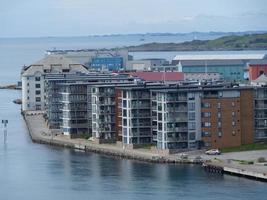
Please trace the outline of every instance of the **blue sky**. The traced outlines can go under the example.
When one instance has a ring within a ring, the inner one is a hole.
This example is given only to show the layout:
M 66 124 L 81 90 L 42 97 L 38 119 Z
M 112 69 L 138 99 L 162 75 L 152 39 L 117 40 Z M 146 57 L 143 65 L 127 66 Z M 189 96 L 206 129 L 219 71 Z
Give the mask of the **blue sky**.
M 55 36 L 75 36 L 99 34 L 134 33 L 161 32 L 223 31 L 267 30 L 267 1 L 265 0 L 0 0 L 0 37 Z

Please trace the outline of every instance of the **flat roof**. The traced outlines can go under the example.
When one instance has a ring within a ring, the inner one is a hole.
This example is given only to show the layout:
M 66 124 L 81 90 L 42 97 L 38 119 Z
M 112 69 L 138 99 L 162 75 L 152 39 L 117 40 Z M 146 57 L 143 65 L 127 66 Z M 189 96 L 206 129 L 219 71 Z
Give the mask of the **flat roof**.
M 186 55 L 180 54 L 182 55 L 177 55 L 172 59 L 175 60 L 181 61 L 190 60 L 244 60 L 263 59 L 265 55 L 264 53 L 260 54 L 213 54 L 215 55 L 209 54 L 198 54 L 200 55 L 194 54 Z

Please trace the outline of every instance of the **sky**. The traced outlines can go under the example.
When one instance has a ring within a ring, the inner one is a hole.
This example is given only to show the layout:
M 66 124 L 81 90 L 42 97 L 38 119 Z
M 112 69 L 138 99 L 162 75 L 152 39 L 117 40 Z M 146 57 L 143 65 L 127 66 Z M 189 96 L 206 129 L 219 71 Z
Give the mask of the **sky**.
M 243 31 L 252 31 L 267 30 L 267 0 L 0 0 L 0 37 L 31 37 L 54 36 L 80 36 L 93 35 L 116 34 L 143 33 L 168 32 L 173 33 L 183 33 L 195 31 L 205 32 L 214 31 L 232 32 Z

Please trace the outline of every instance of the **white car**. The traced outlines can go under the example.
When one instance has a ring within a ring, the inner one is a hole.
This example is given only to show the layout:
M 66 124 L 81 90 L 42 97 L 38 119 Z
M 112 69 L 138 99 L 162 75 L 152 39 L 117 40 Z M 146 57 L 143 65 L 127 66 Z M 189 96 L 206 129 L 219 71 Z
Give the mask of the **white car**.
M 205 153 L 205 154 L 210 155 L 219 155 L 222 153 L 218 150 L 220 149 L 209 149 L 211 150 L 207 150 Z

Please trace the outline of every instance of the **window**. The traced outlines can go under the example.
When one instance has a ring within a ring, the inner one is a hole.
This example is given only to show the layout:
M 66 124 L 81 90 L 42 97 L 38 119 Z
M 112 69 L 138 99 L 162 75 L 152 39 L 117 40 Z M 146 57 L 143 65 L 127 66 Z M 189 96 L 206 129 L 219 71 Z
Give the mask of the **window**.
M 232 126 L 235 126 L 236 124 L 236 122 L 234 121 L 232 121 Z
M 158 123 L 158 130 L 162 130 L 162 123 Z
M 221 112 L 218 112 L 217 115 L 218 118 L 221 118 Z
M 196 128 L 196 123 L 194 122 L 188 122 L 188 129 L 191 130 L 195 130 Z
M 221 91 L 219 91 L 218 95 L 220 96 L 218 97 L 223 97 L 223 92 Z
M 235 136 L 236 134 L 236 132 L 234 131 L 232 131 L 232 135 Z
M 36 97 L 36 102 L 40 102 L 41 100 L 41 98 L 40 97 Z
M 221 127 L 222 125 L 220 121 L 218 121 L 218 127 Z
M 235 116 L 235 112 L 232 112 L 232 116 L 234 117 Z
M 188 93 L 188 99 L 190 100 L 194 100 L 195 98 L 195 94 L 193 93 Z
M 162 113 L 158 113 L 158 120 L 161 121 L 162 121 Z
M 209 122 L 203 122 L 202 125 L 204 127 L 211 127 L 211 123 Z
M 41 91 L 40 90 L 36 90 L 35 93 L 36 95 L 40 95 L 41 93 Z
M 235 102 L 232 102 L 232 107 L 236 106 L 235 105 Z
M 35 77 L 35 81 L 40 81 L 40 77 Z
M 206 102 L 201 105 L 205 108 L 210 108 L 211 106 L 211 104 L 207 102 Z
M 125 100 L 123 100 L 123 107 L 126 108 L 127 106 L 127 101 Z
M 222 132 L 220 130 L 218 133 L 218 137 L 222 137 Z
M 202 133 L 202 137 L 211 137 L 211 136 L 210 132 L 206 131 L 205 131 L 203 132 Z
M 211 147 L 211 142 L 205 142 L 204 145 L 206 147 Z
M 221 104 L 220 101 L 217 105 L 217 108 L 221 108 Z
M 188 115 L 189 120 L 195 120 L 195 113 L 193 112 L 189 112 Z
M 207 118 L 211 117 L 211 113 L 209 112 L 206 112 L 202 113 L 202 115 L 203 117 Z
M 64 73 L 67 73 L 71 70 L 67 69 L 62 69 L 63 74 Z
M 27 83 L 27 86 L 29 86 L 29 83 Z
M 189 101 L 188 106 L 189 111 L 194 111 L 195 109 L 195 103 L 194 102 L 190 102 Z
M 127 126 L 127 119 L 123 119 L 123 126 Z
M 37 88 L 40 88 L 41 87 L 40 84 L 35 84 L 36 89 Z
M 127 98 L 127 92 L 125 91 L 123 91 L 123 98 Z
M 190 132 L 189 135 L 189 139 L 191 140 L 195 140 L 196 137 L 194 136 L 196 135 L 195 132 Z
M 123 116 L 126 117 L 127 115 L 127 110 L 123 109 Z
M 126 136 L 127 136 L 127 128 L 123 128 L 123 135 Z

